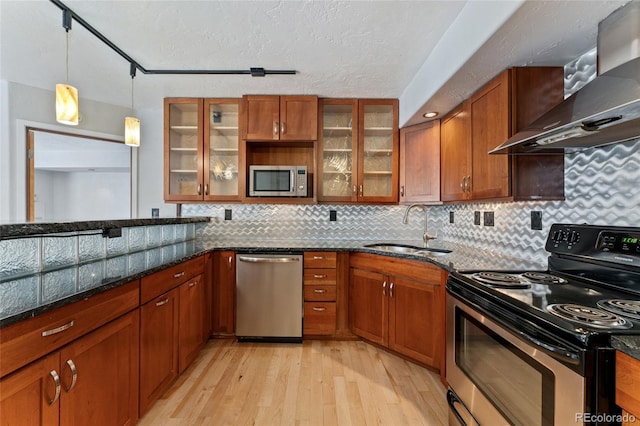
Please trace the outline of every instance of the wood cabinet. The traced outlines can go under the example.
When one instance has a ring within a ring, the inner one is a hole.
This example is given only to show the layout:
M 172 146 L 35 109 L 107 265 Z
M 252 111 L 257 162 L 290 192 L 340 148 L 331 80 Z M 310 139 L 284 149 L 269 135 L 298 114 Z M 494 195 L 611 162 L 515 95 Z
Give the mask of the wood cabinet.
M 400 189 L 399 193 L 400 203 L 440 203 L 440 120 L 435 120 L 425 123 L 400 129 Z
M 337 307 L 336 303 L 337 299 L 337 269 L 337 252 L 304 252 L 304 259 L 303 280 L 304 284 L 304 320 L 303 332 L 304 336 L 313 335 L 336 335 Z
M 563 69 L 558 67 L 520 67 L 506 70 L 484 86 L 466 101 L 442 119 L 441 132 L 441 195 L 443 201 L 486 200 L 519 200 L 564 199 L 564 156 L 555 154 L 527 155 L 521 156 L 489 155 L 488 152 L 525 127 L 545 112 L 563 100 Z
M 274 96 L 244 95 L 243 100 L 246 112 L 243 139 L 251 141 L 269 140 L 296 141 L 312 141 L 317 139 L 318 101 L 317 96 Z
M 197 356 L 205 341 L 204 336 L 204 330 L 205 304 L 208 302 L 205 296 L 205 288 L 203 276 L 202 274 L 191 279 L 183 284 L 179 288 L 179 299 L 180 303 L 179 314 L 178 372 L 182 373 L 187 367 Z
M 239 143 L 240 135 L 241 99 L 166 98 L 164 102 L 165 140 L 164 156 L 165 184 L 164 196 L 165 201 L 184 202 L 209 201 L 238 201 L 244 187 L 244 156 L 243 145 Z
M 391 203 L 398 201 L 398 165 L 399 151 L 398 128 L 398 101 L 394 99 L 321 99 L 320 106 L 318 157 L 318 200 L 336 202 L 362 202 Z
M 424 262 L 401 260 L 356 252 L 350 258 L 349 307 L 349 316 L 352 332 L 365 339 L 381 345 L 441 371 L 444 371 L 444 284 L 446 280 L 446 271 Z
M 616 378 L 615 376 L 616 389 L 615 396 L 617 405 L 623 409 L 623 425 L 640 425 L 640 360 L 634 358 L 620 351 L 616 351 Z M 634 417 L 636 421 L 631 421 Z
M 59 350 L 37 360 L 8 376 L 0 380 L 0 424 L 83 425 L 91 424 L 110 425 L 134 425 L 138 417 L 138 353 L 139 319 L 137 309 L 78 339 Z
M 231 336 L 235 334 L 235 297 L 236 269 L 235 252 L 231 251 L 218 251 L 214 253 L 213 262 L 213 304 L 212 319 L 213 317 L 212 331 L 214 335 L 223 336 Z

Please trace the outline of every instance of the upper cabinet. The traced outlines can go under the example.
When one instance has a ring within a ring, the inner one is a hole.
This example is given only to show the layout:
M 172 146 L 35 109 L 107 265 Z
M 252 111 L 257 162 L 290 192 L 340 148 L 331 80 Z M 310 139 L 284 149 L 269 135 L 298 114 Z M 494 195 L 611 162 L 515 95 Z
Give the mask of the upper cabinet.
M 481 200 L 495 199 L 507 201 L 515 200 L 564 199 L 564 159 L 562 155 L 552 154 L 519 156 L 489 155 L 488 152 L 525 127 L 545 112 L 563 100 L 563 69 L 558 67 L 522 67 L 508 69 L 487 84 L 466 101 L 442 119 L 441 134 L 441 167 L 442 171 L 441 194 L 443 201 Z
M 337 202 L 367 202 L 392 203 L 398 201 L 398 100 L 392 99 L 350 100 L 346 99 L 321 99 L 320 104 L 320 121 L 318 152 L 318 200 Z
M 312 141 L 317 139 L 318 105 L 318 96 L 268 96 L 246 95 L 242 98 L 246 112 L 243 139 L 250 141 L 258 141 L 262 140 L 269 141 L 278 140 L 283 141 Z
M 400 203 L 440 203 L 440 120 L 429 122 L 400 129 Z
M 165 177 L 165 201 L 186 202 L 216 200 L 234 201 L 239 199 L 240 189 L 243 184 L 243 173 L 239 173 L 243 165 L 243 154 L 239 143 L 240 99 L 233 99 L 166 98 L 164 103 L 165 125 L 165 150 L 164 155 Z

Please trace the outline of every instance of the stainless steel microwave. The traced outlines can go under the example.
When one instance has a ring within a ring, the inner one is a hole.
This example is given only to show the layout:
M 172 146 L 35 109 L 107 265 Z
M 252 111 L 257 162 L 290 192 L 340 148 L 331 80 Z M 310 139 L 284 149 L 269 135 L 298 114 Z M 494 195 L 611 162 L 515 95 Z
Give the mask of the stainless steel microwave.
M 264 165 L 254 165 L 250 166 L 249 183 L 249 196 L 284 197 L 306 197 L 308 192 L 307 189 L 307 166 L 286 166 Z

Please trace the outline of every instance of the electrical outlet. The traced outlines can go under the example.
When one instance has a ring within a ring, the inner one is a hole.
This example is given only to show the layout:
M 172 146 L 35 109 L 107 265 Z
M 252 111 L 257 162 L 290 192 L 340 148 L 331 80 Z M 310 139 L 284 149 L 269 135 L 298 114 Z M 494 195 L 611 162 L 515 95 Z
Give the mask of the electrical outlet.
M 484 212 L 484 226 L 494 226 L 494 212 L 492 211 L 488 211 Z
M 337 211 L 335 210 L 330 210 L 330 216 L 329 220 L 332 221 L 336 221 L 337 219 Z
M 224 218 L 224 220 L 232 220 L 232 210 L 230 209 L 225 209 Z
M 534 230 L 542 230 L 542 211 L 531 211 L 531 229 Z
M 454 211 L 450 211 L 449 214 L 449 223 L 452 224 L 454 223 Z
M 474 211 L 474 225 L 478 225 L 478 227 L 481 223 L 481 216 L 479 211 Z

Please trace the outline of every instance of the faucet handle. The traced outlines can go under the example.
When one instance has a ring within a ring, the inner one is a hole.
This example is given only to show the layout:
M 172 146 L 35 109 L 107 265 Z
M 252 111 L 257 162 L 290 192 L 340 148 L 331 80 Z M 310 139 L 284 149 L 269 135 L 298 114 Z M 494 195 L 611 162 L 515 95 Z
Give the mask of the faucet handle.
M 430 241 L 428 240 L 433 240 L 438 238 L 437 234 L 437 230 L 435 236 L 432 236 L 427 233 L 429 232 L 424 232 L 423 236 L 423 240 L 426 242 Z

